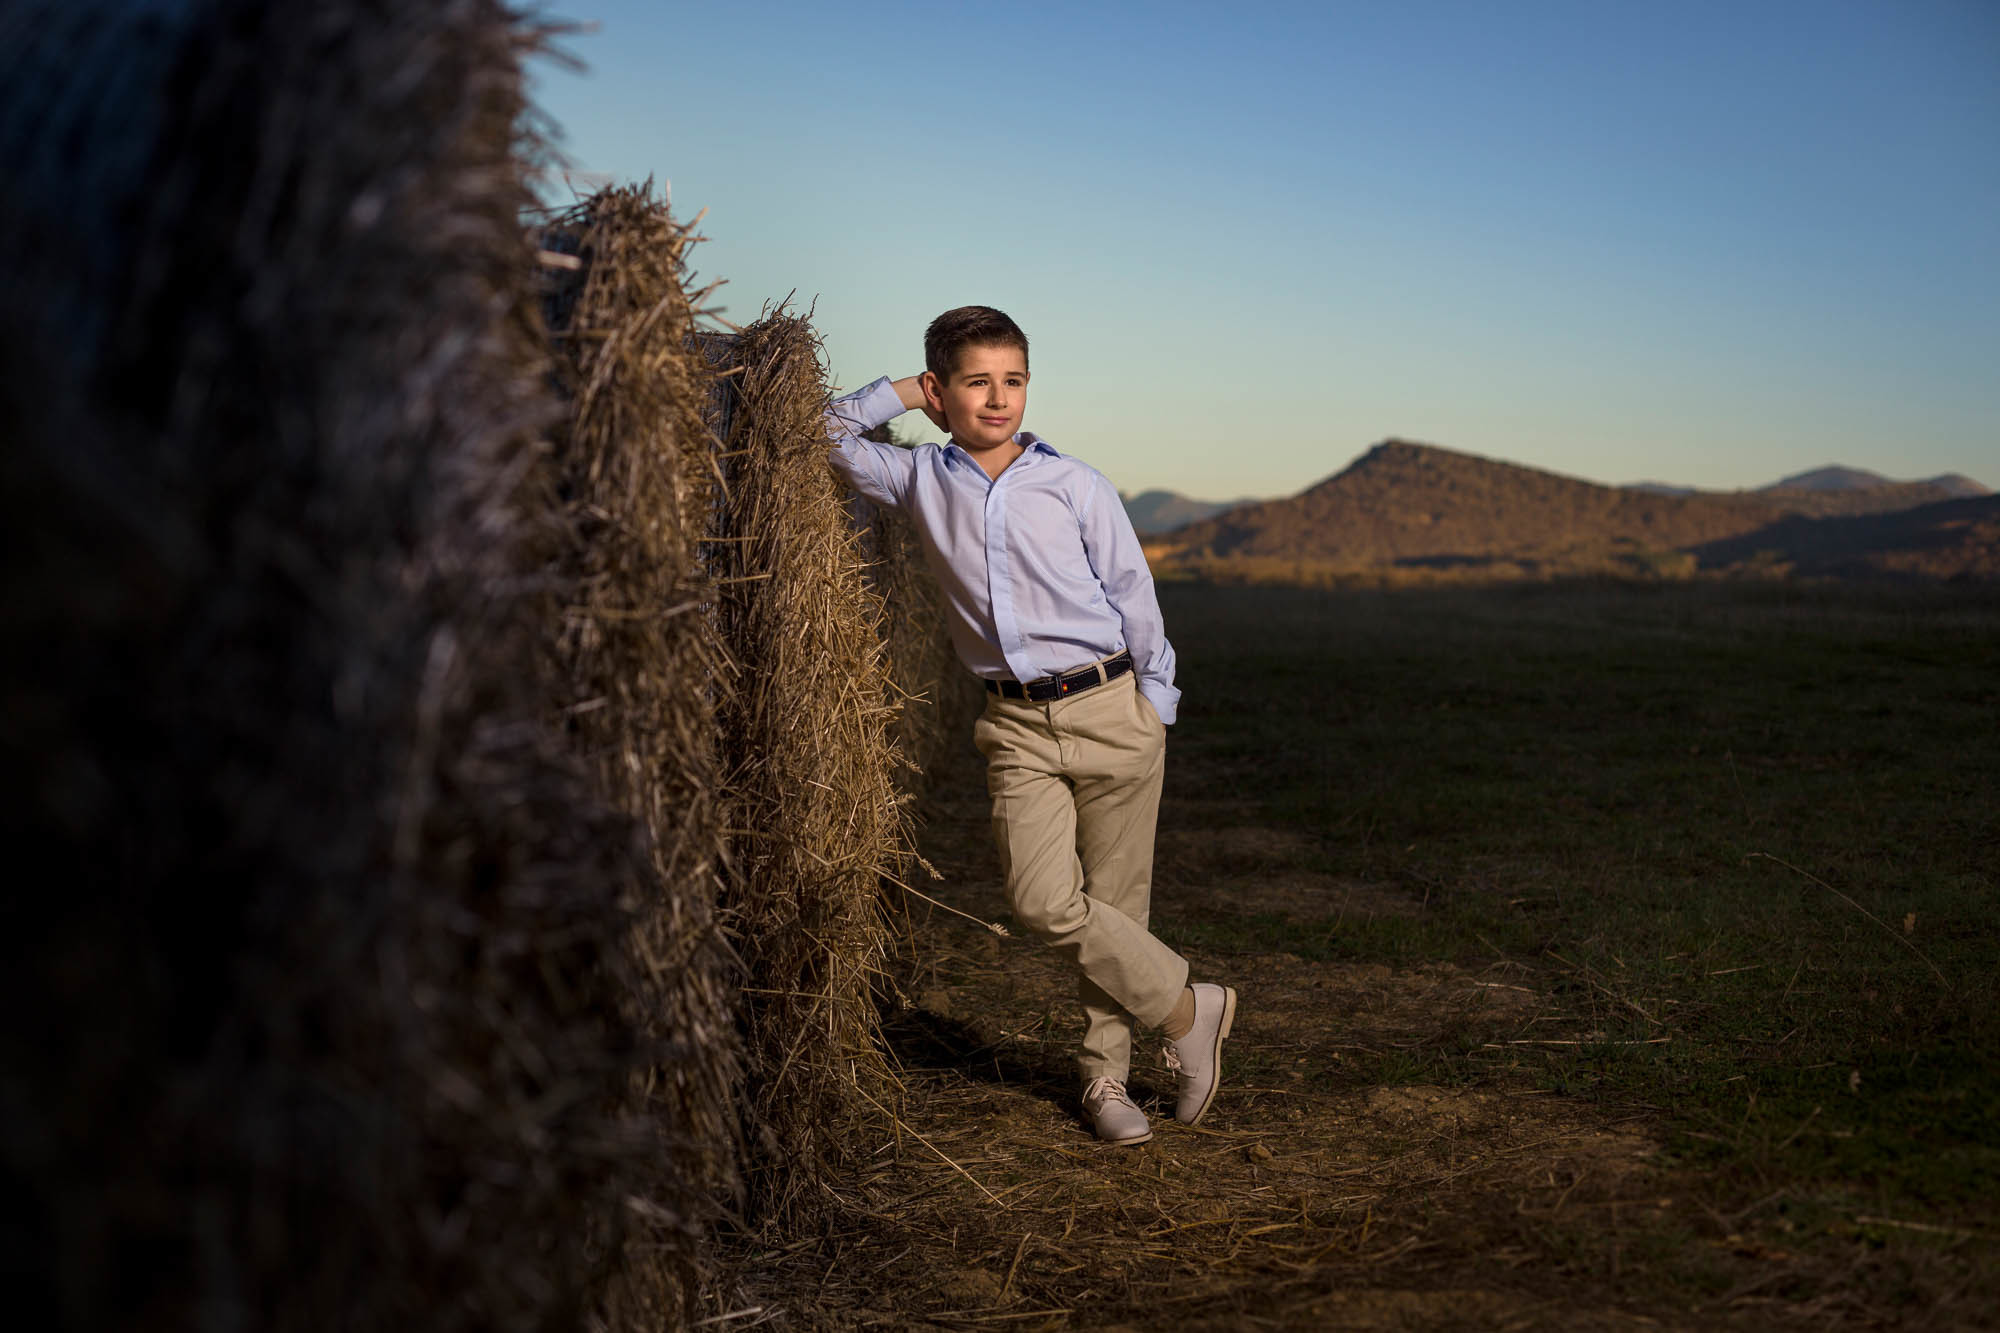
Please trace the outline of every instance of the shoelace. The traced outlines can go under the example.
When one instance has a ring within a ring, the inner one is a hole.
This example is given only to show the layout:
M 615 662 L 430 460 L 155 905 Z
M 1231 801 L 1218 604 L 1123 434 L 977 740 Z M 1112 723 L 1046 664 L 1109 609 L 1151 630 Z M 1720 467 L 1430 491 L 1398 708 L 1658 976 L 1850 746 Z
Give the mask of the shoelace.
M 1132 1102 L 1122 1081 L 1108 1076 L 1101 1076 L 1093 1081 L 1087 1088 L 1084 1094 L 1086 1104 L 1096 1102 L 1099 1109 L 1113 1101 L 1120 1102 L 1137 1110 L 1136 1104 Z
M 1162 1054 L 1167 1068 L 1179 1078 L 1186 1077 L 1184 1067 L 1173 1044 L 1170 1042 L 1163 1045 Z

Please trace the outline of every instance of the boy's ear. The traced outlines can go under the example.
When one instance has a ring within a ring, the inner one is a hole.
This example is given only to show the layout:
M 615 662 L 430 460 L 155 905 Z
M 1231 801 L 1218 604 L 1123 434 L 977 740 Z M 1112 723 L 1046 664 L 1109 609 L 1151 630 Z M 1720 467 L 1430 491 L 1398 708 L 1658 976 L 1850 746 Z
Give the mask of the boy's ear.
M 943 385 L 931 371 L 926 370 L 919 376 L 919 386 L 924 395 L 930 411 L 942 417 L 944 410 L 944 401 L 942 395 Z

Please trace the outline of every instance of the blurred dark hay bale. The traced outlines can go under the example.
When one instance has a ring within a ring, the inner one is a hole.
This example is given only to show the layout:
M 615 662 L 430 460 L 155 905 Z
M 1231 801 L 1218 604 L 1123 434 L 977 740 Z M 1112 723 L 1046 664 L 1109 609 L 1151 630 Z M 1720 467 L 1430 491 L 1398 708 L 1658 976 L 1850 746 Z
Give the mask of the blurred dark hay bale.
M 649 874 L 633 822 L 603 807 L 545 717 L 565 693 L 544 630 L 584 595 L 563 584 L 545 457 L 533 443 L 553 412 L 527 291 L 520 61 L 535 35 L 490 0 L 287 6 L 224 0 L 148 6 L 17 0 L 0 19 L 0 269 L 15 300 L 0 338 L 0 407 L 12 433 L 0 470 L 7 545 L 0 734 L 8 844 L 44 867 L 6 900 L 1 1108 L 9 1204 L 0 1241 L 26 1317 L 64 1327 L 506 1329 L 580 1325 L 620 1251 L 634 1162 L 658 1149 L 627 1108 L 634 1065 L 658 1063 L 626 1008 L 631 914 Z
M 546 249 L 577 256 L 577 270 L 554 268 L 545 299 L 569 418 L 557 433 L 566 582 L 575 590 L 559 621 L 572 734 L 610 800 L 649 830 L 650 874 L 634 909 L 635 982 L 626 1010 L 655 1053 L 637 1076 L 642 1103 L 667 1136 L 630 1185 L 649 1205 L 635 1221 L 629 1277 L 607 1293 L 606 1317 L 612 1326 L 657 1326 L 680 1316 L 697 1289 L 701 1235 L 736 1182 L 737 1110 L 743 1072 L 732 1001 L 742 977 L 714 919 L 724 852 L 716 710 L 729 670 L 701 557 L 721 500 L 714 441 L 703 414 L 716 381 L 693 336 L 696 311 L 684 285 L 691 230 L 676 223 L 646 187 L 607 189 L 561 217 L 538 238 Z
M 909 841 L 894 778 L 897 760 L 889 735 L 895 712 L 883 681 L 882 603 L 863 575 L 864 551 L 827 462 L 823 413 L 827 394 L 816 336 L 807 321 L 780 310 L 744 330 L 728 349 L 735 394 L 726 449 L 728 483 L 716 560 L 721 622 L 737 670 L 721 711 L 732 858 L 723 916 L 749 977 L 741 1002 L 746 1050 L 745 1131 L 754 1148 L 744 1168 L 760 1218 L 796 1224 L 815 1214 L 825 1200 L 822 1184 L 857 1144 L 862 1123 L 881 1126 L 891 1078 L 879 1046 L 874 990 L 885 954 L 881 878 L 898 870 Z

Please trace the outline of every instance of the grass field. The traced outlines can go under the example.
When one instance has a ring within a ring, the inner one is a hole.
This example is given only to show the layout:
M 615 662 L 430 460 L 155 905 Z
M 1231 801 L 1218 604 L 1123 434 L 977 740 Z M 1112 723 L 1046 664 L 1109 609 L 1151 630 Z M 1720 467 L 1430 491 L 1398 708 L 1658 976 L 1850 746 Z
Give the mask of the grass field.
M 1676 584 L 1352 595 L 1175 587 L 1165 593 L 1191 701 L 1176 756 L 1189 782 L 1253 790 L 1268 825 L 1311 830 L 1323 871 L 1423 895 L 1425 912 L 1348 921 L 1214 913 L 1184 927 L 1187 943 L 1290 950 L 1308 958 L 1519 963 L 1567 1002 L 1566 1046 L 1400 1051 L 1361 1076 L 1460 1081 L 1518 1073 L 1554 1089 L 1658 1108 L 1677 1160 L 1783 1196 L 1772 1207 L 1816 1227 L 1847 1212 L 1987 1232 L 2000 1186 L 2000 1032 L 1995 1005 L 2000 877 L 2000 598 L 1991 591 Z
M 1201 1132 L 1166 1128 L 1145 1150 L 1097 1150 L 1073 1118 L 1067 989 L 1033 944 L 1002 942 L 944 914 L 917 921 L 911 1011 L 897 1028 L 914 1143 L 855 1186 L 867 1223 L 810 1259 L 852 1279 L 816 1288 L 825 1322 L 1077 1327 L 1172 1318 L 1182 1327 L 1702 1327 L 1793 1319 L 1817 1326 L 1985 1326 L 2000 1306 L 2000 1142 L 1995 907 L 2000 855 L 2000 590 L 1681 583 L 1354 592 L 1163 585 L 1186 701 L 1172 738 L 1157 871 L 1155 929 L 1245 998 L 1223 1098 Z M 979 916 L 1000 912 L 976 763 L 945 775 L 928 836 L 946 902 Z

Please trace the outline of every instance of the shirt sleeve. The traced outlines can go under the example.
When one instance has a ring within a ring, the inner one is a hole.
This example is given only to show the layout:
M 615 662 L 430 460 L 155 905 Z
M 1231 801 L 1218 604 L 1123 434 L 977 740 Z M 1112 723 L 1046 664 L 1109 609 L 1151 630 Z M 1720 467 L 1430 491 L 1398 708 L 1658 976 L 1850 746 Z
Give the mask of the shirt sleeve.
M 1175 686 L 1176 656 L 1167 638 L 1151 574 L 1136 534 L 1112 483 L 1100 474 L 1094 474 L 1081 524 L 1085 551 L 1111 605 L 1121 619 L 1126 645 L 1134 661 L 1138 687 L 1166 725 L 1174 724 L 1181 693 Z
M 867 499 L 889 508 L 900 508 L 909 490 L 915 466 L 911 451 L 859 438 L 862 432 L 888 422 L 906 411 L 889 378 L 881 377 L 852 394 L 831 401 L 824 418 L 832 444 L 831 462 L 850 487 Z

